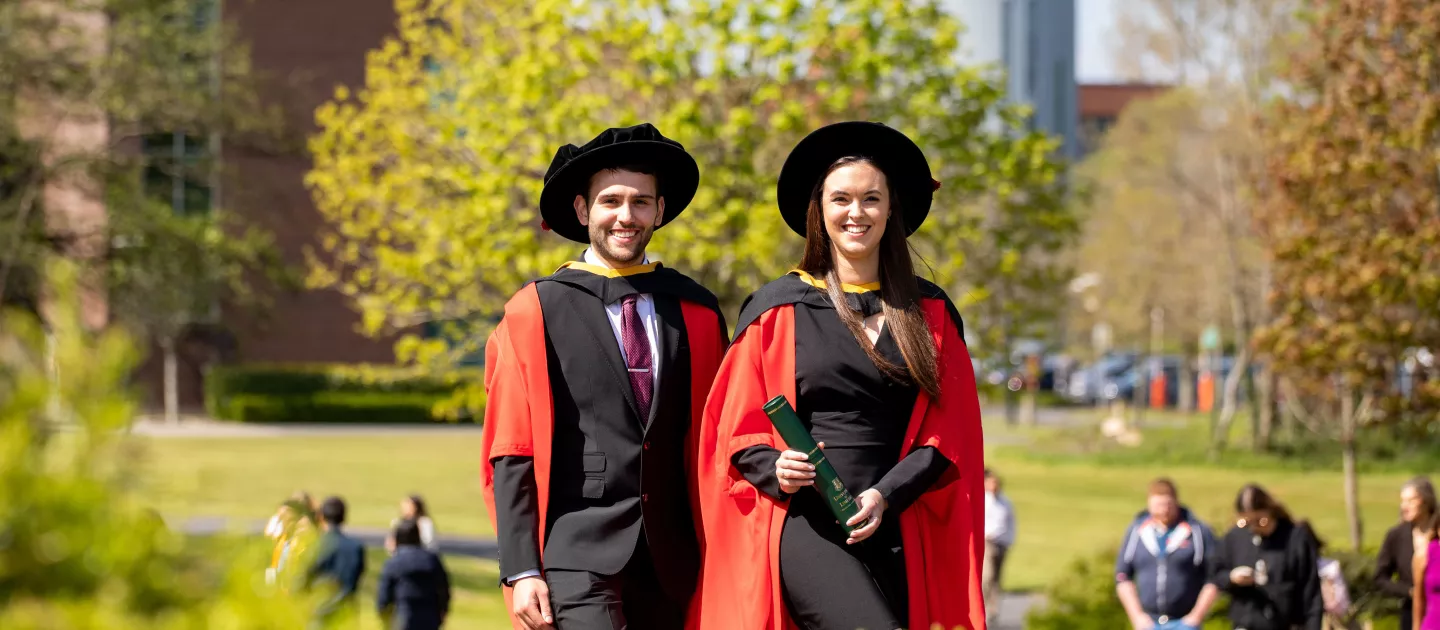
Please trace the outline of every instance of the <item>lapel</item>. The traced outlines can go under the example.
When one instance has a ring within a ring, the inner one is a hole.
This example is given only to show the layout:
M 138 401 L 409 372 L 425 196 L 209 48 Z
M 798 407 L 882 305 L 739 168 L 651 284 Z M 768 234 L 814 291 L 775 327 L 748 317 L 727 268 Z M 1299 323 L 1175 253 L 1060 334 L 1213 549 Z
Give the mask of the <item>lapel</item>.
M 645 428 L 647 432 L 663 406 L 668 403 L 672 391 L 681 391 L 685 383 L 675 384 L 670 382 L 675 374 L 679 374 L 688 367 L 688 357 L 684 356 L 685 345 L 683 339 L 683 312 L 679 300 L 673 296 L 655 293 L 651 295 L 657 322 L 657 353 L 663 357 L 651 404 L 650 414 L 645 423 Z
M 585 293 L 581 299 L 582 291 L 566 291 L 568 301 L 578 320 L 590 334 L 592 340 L 610 368 L 615 388 L 622 393 L 633 417 L 639 418 L 638 408 L 619 346 L 604 306 L 599 299 Z

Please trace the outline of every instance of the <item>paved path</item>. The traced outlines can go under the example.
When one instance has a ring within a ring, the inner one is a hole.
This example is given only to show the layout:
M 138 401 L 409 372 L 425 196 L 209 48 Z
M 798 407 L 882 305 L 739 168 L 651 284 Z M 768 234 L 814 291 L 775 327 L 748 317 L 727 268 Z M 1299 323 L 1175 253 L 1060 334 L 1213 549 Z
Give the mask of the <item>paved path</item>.
M 186 535 L 203 536 L 224 533 L 239 533 L 251 535 L 260 535 L 264 529 L 265 521 L 239 521 L 217 517 L 194 517 L 170 521 Z M 438 540 L 441 553 L 498 560 L 498 544 L 490 538 L 440 535 Z M 1022 630 L 1024 613 L 1039 602 L 1038 596 L 1030 594 L 1004 595 L 998 622 L 991 630 Z M 345 528 L 346 533 L 373 548 L 383 547 L 386 534 L 384 530 L 373 528 Z

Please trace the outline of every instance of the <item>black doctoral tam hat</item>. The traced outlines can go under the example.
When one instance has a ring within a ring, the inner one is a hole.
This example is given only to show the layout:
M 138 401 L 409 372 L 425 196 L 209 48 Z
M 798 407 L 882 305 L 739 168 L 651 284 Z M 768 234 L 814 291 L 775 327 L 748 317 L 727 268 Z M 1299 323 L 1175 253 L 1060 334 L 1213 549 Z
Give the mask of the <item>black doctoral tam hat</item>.
M 814 131 L 798 143 L 784 163 L 777 184 L 777 202 L 782 215 L 791 229 L 803 237 L 806 233 L 806 219 L 813 190 L 828 168 L 842 157 L 861 157 L 871 159 L 884 172 L 900 203 L 908 236 L 916 231 L 928 215 L 939 182 L 933 179 L 927 159 L 919 147 L 906 135 L 881 123 L 856 121 L 831 124 Z
M 655 169 L 660 187 L 658 194 L 665 199 L 665 212 L 660 227 L 674 220 L 692 200 L 698 187 L 699 176 L 698 165 L 680 143 L 665 137 L 652 124 L 644 123 L 633 127 L 607 129 L 594 139 L 580 147 L 568 143 L 558 149 L 545 175 L 540 208 L 545 227 L 570 240 L 582 243 L 589 243 L 587 229 L 578 221 L 573 205 L 574 196 L 586 193 L 592 176 L 603 169 L 631 165 L 646 165 Z

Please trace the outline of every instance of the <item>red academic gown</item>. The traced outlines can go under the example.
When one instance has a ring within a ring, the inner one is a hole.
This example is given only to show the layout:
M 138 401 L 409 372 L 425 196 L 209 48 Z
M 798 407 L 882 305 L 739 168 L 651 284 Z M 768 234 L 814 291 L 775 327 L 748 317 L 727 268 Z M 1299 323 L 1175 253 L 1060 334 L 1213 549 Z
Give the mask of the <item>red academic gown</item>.
M 700 511 L 704 539 L 701 581 L 690 610 L 690 627 L 702 630 L 787 630 L 796 627 L 787 614 L 781 591 L 779 545 L 788 506 L 756 490 L 731 464 L 732 455 L 752 445 L 786 449 L 760 406 L 778 393 L 796 404 L 794 305 L 784 303 L 764 311 L 741 331 L 725 357 L 706 404 L 698 455 Z M 923 311 L 938 350 L 941 394 L 932 400 L 921 390 L 911 415 L 901 455 L 923 446 L 935 447 L 952 465 L 942 478 L 900 517 L 909 589 L 909 628 L 984 629 L 986 624 L 980 577 L 983 559 L 983 439 L 973 367 L 953 309 L 939 292 L 922 300 Z
M 491 522 L 496 523 L 496 512 L 493 459 L 506 456 L 533 457 L 538 504 L 538 540 L 543 555 L 552 468 L 553 402 L 547 359 L 545 323 L 541 310 L 541 301 L 535 284 L 528 284 L 506 304 L 504 317 L 487 341 L 485 372 L 487 399 L 482 437 L 481 478 L 482 491 Z M 723 355 L 726 340 L 723 321 L 714 306 L 684 299 L 680 303 L 687 333 L 690 358 L 690 426 L 685 447 L 688 455 L 695 453 L 703 404 Z M 691 509 L 696 510 L 694 456 L 687 456 L 685 475 L 689 478 Z M 503 586 L 507 612 L 511 608 L 511 587 Z

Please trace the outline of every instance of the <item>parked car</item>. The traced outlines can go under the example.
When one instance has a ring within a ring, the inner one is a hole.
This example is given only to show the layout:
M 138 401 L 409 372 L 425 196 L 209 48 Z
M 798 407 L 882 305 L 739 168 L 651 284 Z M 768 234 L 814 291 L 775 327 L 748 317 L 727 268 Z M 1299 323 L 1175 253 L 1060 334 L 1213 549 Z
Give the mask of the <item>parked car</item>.
M 1148 357 L 1146 361 L 1135 363 L 1104 387 L 1103 397 L 1106 401 L 1117 400 L 1134 400 L 1136 387 L 1149 387 L 1150 380 L 1159 372 L 1163 372 L 1165 379 L 1165 406 L 1177 405 L 1182 362 L 1186 359 L 1180 356 L 1165 355 L 1156 357 Z M 1150 393 L 1147 388 L 1146 398 L 1148 402 Z
M 1137 354 L 1124 352 L 1112 352 L 1105 355 L 1095 362 L 1076 371 L 1070 375 L 1063 395 L 1072 402 L 1083 404 L 1096 404 L 1102 401 L 1106 386 L 1112 383 L 1136 362 Z

